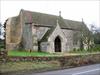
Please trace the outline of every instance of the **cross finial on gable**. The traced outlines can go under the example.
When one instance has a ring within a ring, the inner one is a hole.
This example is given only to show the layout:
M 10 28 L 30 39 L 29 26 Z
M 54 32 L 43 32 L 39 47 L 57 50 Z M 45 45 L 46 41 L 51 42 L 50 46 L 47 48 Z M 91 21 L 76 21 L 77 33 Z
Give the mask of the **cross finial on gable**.
M 83 24 L 84 22 L 83 17 L 82 19 Z
M 82 22 L 84 25 L 84 21 L 82 17 Z
M 61 11 L 59 11 L 59 16 L 61 16 Z

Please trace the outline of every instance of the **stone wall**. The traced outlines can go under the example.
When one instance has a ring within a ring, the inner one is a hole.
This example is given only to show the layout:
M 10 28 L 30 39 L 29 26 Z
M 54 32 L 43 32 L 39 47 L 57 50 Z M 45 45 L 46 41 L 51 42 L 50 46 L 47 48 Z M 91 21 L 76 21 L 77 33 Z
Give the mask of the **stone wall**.
M 32 24 L 32 34 L 33 40 L 32 38 L 33 42 L 33 50 L 38 51 L 38 48 L 39 44 L 38 46 L 38 41 L 40 41 L 49 28 L 47 27 L 37 27 L 33 25 L 35 24 Z M 41 42 L 43 43 L 40 43 L 40 47 L 41 51 L 46 51 L 47 50 L 47 46 L 45 42 Z
M 20 19 L 18 15 L 17 17 L 13 17 L 8 19 L 6 23 L 6 48 L 7 50 L 11 50 L 16 49 L 16 48 L 20 42 L 21 40 L 21 30 Z M 15 45 L 16 45 L 16 46 L 15 47 Z
M 59 61 L 61 64 L 61 66 L 77 66 L 89 64 L 100 63 L 100 57 L 99 59 L 100 55 L 98 52 L 98 54 L 94 54 L 80 55 L 66 56 L 56 56 L 52 57 L 54 56 L 50 57 L 31 57 L 33 56 L 28 57 L 24 57 L 12 56 L 8 56 L 7 62 L 8 61 L 16 62 L 23 61 L 39 61 L 37 62 L 46 61 Z
M 33 50 L 33 44 L 32 31 L 32 25 L 30 24 L 25 24 L 23 29 L 22 42 L 24 49 L 29 50 L 31 50 L 29 49 Z
M 26 19 L 25 15 L 26 14 L 22 15 L 22 11 L 19 16 L 8 19 L 8 21 L 6 25 L 6 47 L 9 51 L 9 49 L 14 49 L 18 48 L 18 44 L 19 46 L 21 42 L 23 44 L 23 48 L 25 49 L 29 49 L 33 50 L 38 51 L 38 41 L 41 40 L 41 39 L 47 31 L 50 28 L 46 27 L 35 27 L 33 22 L 33 24 L 26 24 L 25 19 Z M 66 52 L 70 50 L 73 50 L 74 46 L 75 48 L 79 48 L 79 45 L 73 45 L 73 32 L 76 32 L 72 30 L 62 29 L 60 28 L 59 23 L 51 35 L 47 42 L 50 44 L 48 46 L 47 43 L 45 43 L 41 44 L 41 46 L 42 50 L 46 51 L 47 50 L 52 53 L 53 52 L 55 52 L 54 49 L 55 51 L 54 46 L 54 41 L 57 36 L 60 36 L 61 38 L 62 52 Z
M 7 50 L 11 50 L 18 49 L 19 48 L 19 44 L 15 43 L 8 43 L 7 45 L 6 43 L 6 48 Z
M 7 60 L 7 51 L 5 50 L 1 51 L 0 49 L 0 62 L 6 62 Z
M 75 49 L 73 48 L 79 49 L 80 47 L 80 35 L 79 31 L 74 30 L 70 30 L 64 29 L 62 30 L 66 37 L 68 41 L 67 42 L 66 47 L 68 51 L 71 50 Z
M 49 28 L 47 27 L 38 27 L 36 33 L 33 33 L 37 35 L 37 39 L 39 40 L 42 39 L 42 38 Z M 34 31 L 33 30 L 33 32 L 34 32 Z
M 41 42 L 41 46 L 40 44 L 41 48 L 41 51 L 46 52 L 48 52 L 48 42 Z
M 48 39 L 49 45 L 48 49 L 49 51 L 47 52 L 54 53 L 55 52 L 55 48 L 54 43 L 56 37 L 59 36 L 61 41 L 61 52 L 66 52 L 67 49 L 66 48 L 67 39 L 62 31 L 62 30 L 59 25 L 58 23 L 56 27 L 54 30 L 51 34 Z
M 76 32 L 72 30 L 62 29 L 62 30 L 64 34 L 67 39 L 66 48 L 67 51 L 69 51 L 73 49 L 73 32 Z

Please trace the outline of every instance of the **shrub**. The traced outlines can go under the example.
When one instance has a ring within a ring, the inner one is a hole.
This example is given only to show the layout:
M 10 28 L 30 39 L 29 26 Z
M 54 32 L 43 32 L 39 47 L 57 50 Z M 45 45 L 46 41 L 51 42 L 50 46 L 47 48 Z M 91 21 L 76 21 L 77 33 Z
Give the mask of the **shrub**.
M 100 53 L 100 44 L 96 44 L 93 48 L 88 49 L 89 52 L 96 52 L 94 51 L 98 52 L 99 51 Z
M 89 50 L 81 49 L 77 49 L 75 48 L 69 52 L 74 52 L 78 53 L 82 52 L 80 53 L 89 52 L 100 52 L 100 44 L 96 44 L 95 46 L 94 44 L 94 47 L 87 49 Z

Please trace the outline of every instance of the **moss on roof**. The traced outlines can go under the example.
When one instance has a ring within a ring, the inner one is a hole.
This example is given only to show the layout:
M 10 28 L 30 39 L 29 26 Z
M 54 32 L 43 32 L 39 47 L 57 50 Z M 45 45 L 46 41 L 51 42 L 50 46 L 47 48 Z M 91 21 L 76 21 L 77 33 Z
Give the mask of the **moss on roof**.
M 83 24 L 82 22 L 69 20 L 67 19 L 65 19 L 61 18 L 63 17 L 59 18 L 59 16 L 47 14 L 42 13 L 38 12 L 33 12 L 25 10 L 22 10 L 24 15 L 23 18 L 25 18 L 25 22 L 32 22 L 38 24 L 45 25 L 49 25 L 53 26 L 56 25 L 56 20 L 59 19 L 60 19 L 59 23 L 59 24 L 61 27 L 62 28 L 67 28 L 76 29 L 76 30 L 80 29 Z M 86 28 L 86 27 L 85 26 L 85 28 Z
M 82 22 L 69 20 L 68 19 L 64 19 L 60 16 L 53 15 L 41 13 L 39 12 L 33 12 L 25 10 L 21 10 L 23 15 L 24 22 L 27 23 L 28 22 L 29 23 L 33 23 L 41 25 L 40 26 L 44 25 L 45 26 L 49 26 L 47 25 L 51 26 L 51 29 L 48 30 L 44 36 L 43 35 L 42 41 L 46 41 L 48 37 L 53 31 L 55 28 L 57 24 L 56 23 L 56 22 L 58 18 L 58 22 L 61 28 L 75 30 L 82 31 L 84 35 L 85 34 L 89 32 L 89 30 L 86 25 Z

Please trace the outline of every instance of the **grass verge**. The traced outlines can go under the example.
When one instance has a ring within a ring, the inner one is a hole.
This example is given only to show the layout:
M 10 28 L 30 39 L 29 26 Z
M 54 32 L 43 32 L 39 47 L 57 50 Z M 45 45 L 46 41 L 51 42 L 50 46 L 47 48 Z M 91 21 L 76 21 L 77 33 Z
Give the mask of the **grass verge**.
M 57 61 L 48 61 L 50 62 L 46 61 L 47 62 L 43 61 L 41 62 L 10 62 L 4 63 L 0 63 L 0 71 L 1 73 L 10 72 L 23 71 L 34 70 L 47 69 L 51 69 L 49 68 L 53 69 L 51 68 L 56 68 L 60 66 L 59 62 Z

